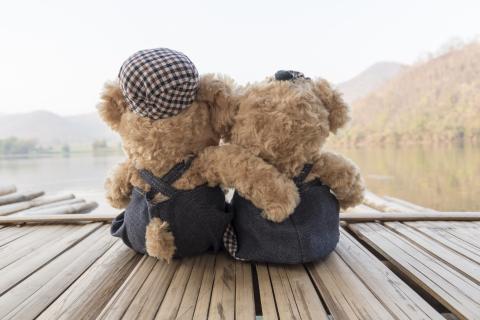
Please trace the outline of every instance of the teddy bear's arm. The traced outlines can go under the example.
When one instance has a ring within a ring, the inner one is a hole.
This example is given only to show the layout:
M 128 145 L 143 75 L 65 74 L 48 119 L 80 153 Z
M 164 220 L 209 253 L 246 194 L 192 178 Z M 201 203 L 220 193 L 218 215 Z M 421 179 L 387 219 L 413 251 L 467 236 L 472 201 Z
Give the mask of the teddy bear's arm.
M 241 147 L 234 145 L 224 145 L 206 148 L 199 156 L 198 166 L 200 166 L 198 172 L 208 181 L 209 185 L 220 185 L 234 188 L 243 196 L 249 200 L 257 207 L 263 210 L 264 217 L 272 221 L 280 222 L 287 218 L 293 212 L 299 201 L 298 189 L 292 181 L 282 174 L 275 168 Z
M 311 172 L 307 178 L 308 181 L 318 177 L 324 184 L 328 185 L 335 194 L 339 202 L 342 209 L 355 206 L 361 203 L 363 200 L 365 186 L 358 168 L 348 159 L 340 155 L 330 152 L 323 152 L 318 155 L 315 161 Z
M 135 170 L 133 166 L 129 160 L 128 160 L 116 166 L 110 176 L 107 179 L 105 183 L 106 195 L 107 200 L 112 207 L 121 209 L 126 207 L 129 202 L 133 187 L 131 183 L 132 175 Z

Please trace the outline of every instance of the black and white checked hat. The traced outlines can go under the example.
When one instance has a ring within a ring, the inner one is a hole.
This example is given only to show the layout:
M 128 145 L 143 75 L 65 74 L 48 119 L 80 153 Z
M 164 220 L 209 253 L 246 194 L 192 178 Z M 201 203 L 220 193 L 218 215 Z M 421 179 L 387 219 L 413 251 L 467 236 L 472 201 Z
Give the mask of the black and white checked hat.
M 195 98 L 199 81 L 199 77 L 196 68 L 189 58 L 182 53 L 166 48 L 157 48 L 138 51 L 127 59 L 123 64 L 119 73 L 119 78 L 120 86 L 129 106 L 130 110 L 141 115 L 155 120 L 174 116 L 191 105 Z

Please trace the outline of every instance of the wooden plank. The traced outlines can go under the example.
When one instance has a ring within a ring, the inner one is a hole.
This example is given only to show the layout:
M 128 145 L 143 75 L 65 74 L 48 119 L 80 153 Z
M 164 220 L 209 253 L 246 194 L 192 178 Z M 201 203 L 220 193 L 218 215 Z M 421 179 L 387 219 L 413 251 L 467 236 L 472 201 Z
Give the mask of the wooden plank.
M 290 266 L 283 266 L 290 284 L 297 308 L 299 312 L 301 319 L 328 319 L 328 316 L 317 293 L 313 284 L 310 279 L 304 265 L 288 265 Z
M 211 256 L 207 261 L 200 288 L 194 314 L 193 315 L 193 320 L 204 320 L 208 319 L 208 315 L 210 308 L 210 303 L 213 290 L 213 286 L 215 277 L 216 261 L 216 256 Z
M 8 195 L 9 194 L 13 193 L 17 191 L 17 189 L 15 185 L 3 185 L 1 186 L 0 187 L 0 196 Z
M 248 319 L 255 319 L 255 308 L 253 286 L 252 272 L 252 268 L 251 264 L 239 261 L 235 261 L 235 319 L 239 320 Z
M 478 250 L 480 250 L 480 244 L 478 240 L 480 237 L 480 229 L 476 228 L 472 228 L 464 227 L 460 226 L 460 227 L 451 228 L 447 229 L 448 232 L 453 235 L 460 240 L 474 247 Z
M 9 226 L 9 227 L 2 228 L 0 231 L 0 247 L 1 247 L 17 239 L 26 235 L 36 229 L 28 227 L 13 226 Z
M 67 214 L 63 215 L 56 215 L 22 216 L 12 216 L 0 217 L 0 224 L 10 224 L 39 223 L 60 224 L 76 222 L 110 222 L 119 214 L 78 214 L 72 215 Z
M 202 299 L 201 293 L 200 293 L 203 281 L 208 273 L 210 280 L 210 289 L 204 292 L 203 294 L 208 296 L 207 307 L 207 311 L 203 313 L 205 320 L 208 313 L 208 306 L 210 302 L 211 290 L 213 282 L 213 274 L 215 258 L 214 254 L 205 254 L 195 258 L 195 263 L 186 288 L 177 314 L 176 319 L 183 319 L 181 320 L 192 319 L 194 316 L 195 310 L 198 303 L 205 303 Z
M 105 254 L 92 265 L 60 296 L 37 318 L 40 319 L 93 319 L 97 316 L 114 293 L 120 286 L 137 263 L 140 257 L 135 252 L 124 245 L 121 241 L 117 241 Z
M 61 206 L 59 207 L 47 208 L 28 213 L 28 215 L 34 215 L 32 216 L 39 215 L 62 215 L 75 214 L 86 213 L 91 211 L 98 207 L 98 203 L 94 202 L 87 202 L 85 203 L 79 203 Z M 24 213 L 20 212 L 16 216 L 24 215 Z
M 19 259 L 13 263 L 2 269 L 2 277 L 0 277 L 0 295 L 4 293 L 13 286 L 24 279 L 54 258 L 66 250 L 67 250 L 79 242 L 101 226 L 100 222 L 95 224 L 89 224 L 75 229 L 68 235 L 51 244 L 47 250 L 43 250 L 39 252 L 33 252 Z
M 382 304 L 338 255 L 335 251 L 324 260 L 313 264 L 308 264 L 308 269 L 327 306 L 335 319 L 395 319 Z
M 44 193 L 43 191 L 31 191 L 33 192 L 19 193 L 14 193 L 2 196 L 0 196 L 0 206 L 18 202 L 27 201 L 37 198 L 45 194 Z
M 300 319 L 300 314 L 296 305 L 296 304 L 292 288 L 291 287 L 285 269 L 280 265 L 269 265 L 268 268 L 272 285 L 278 313 L 280 319 Z
M 2 206 L 0 208 L 0 216 L 26 210 L 32 208 L 50 204 L 55 203 L 60 201 L 69 200 L 74 198 L 74 194 L 65 194 L 67 195 L 45 196 L 41 197 L 28 201 L 20 202 Z
M 176 270 L 180 264 L 180 260 L 175 260 L 170 263 L 167 263 L 163 261 L 157 261 L 151 272 L 129 306 L 123 317 L 125 319 L 154 319 L 155 316 L 160 306 L 171 283 Z
M 416 245 L 421 247 L 437 258 L 447 263 L 465 276 L 480 285 L 480 265 L 466 258 L 438 242 L 428 237 L 408 226 L 398 222 L 391 222 L 384 225 L 402 235 L 411 241 Z
M 260 300 L 262 312 L 263 319 L 268 320 L 278 320 L 277 310 L 274 297 L 272 285 L 270 278 L 269 272 L 267 266 L 263 264 L 257 264 L 256 267 L 257 274 L 259 287 L 260 296 Z
M 450 220 L 457 221 L 480 221 L 480 212 L 399 212 L 361 213 L 343 212 L 339 214 L 341 220 L 353 223 L 356 222 L 390 221 L 416 221 L 420 220 L 427 221 L 446 221 Z
M 195 262 L 195 258 L 186 258 L 182 259 L 178 268 L 177 269 L 168 289 L 160 307 L 156 315 L 155 319 L 161 320 L 166 319 L 175 319 L 181 303 L 189 279 Z
M 215 268 L 215 275 L 211 300 L 208 319 L 219 319 L 223 320 L 228 319 L 234 319 L 235 315 L 235 264 L 234 260 L 228 257 L 223 252 L 217 256 Z
M 97 318 L 98 320 L 103 319 L 121 319 L 128 308 L 131 302 L 135 297 L 152 270 L 156 263 L 157 259 L 147 256 L 143 256 L 139 262 L 122 285 L 116 292 Z
M 410 226 L 429 237 L 449 248 L 477 263 L 480 264 L 480 250 L 476 247 L 458 238 L 454 235 L 450 233 L 446 230 L 442 228 L 437 228 L 434 222 L 406 222 L 405 224 Z
M 108 226 L 104 226 L 99 229 L 73 247 L 62 254 L 9 291 L 0 298 L 0 318 L 5 319 L 34 319 L 60 295 L 96 260 L 118 240 L 110 236 L 108 232 Z
M 428 319 L 443 320 L 443 317 L 436 311 L 416 293 L 371 253 L 342 228 L 340 240 L 335 251 L 362 281 L 382 304 L 398 319 Z
M 32 228 L 34 230 L 26 235 L 4 246 L 0 247 L 0 257 L 2 257 L 0 261 L 0 270 L 23 257 L 35 251 L 45 249 L 44 246 L 48 246 L 52 241 L 56 241 L 67 233 L 72 230 L 70 226 L 62 225 L 54 225 L 50 226 L 37 226 Z
M 419 285 L 428 292 L 448 309 L 457 316 L 463 319 L 474 319 L 480 312 L 480 287 L 447 264 L 431 255 L 385 227 L 374 223 L 350 225 L 350 228 L 360 237 L 383 255 L 403 273 Z

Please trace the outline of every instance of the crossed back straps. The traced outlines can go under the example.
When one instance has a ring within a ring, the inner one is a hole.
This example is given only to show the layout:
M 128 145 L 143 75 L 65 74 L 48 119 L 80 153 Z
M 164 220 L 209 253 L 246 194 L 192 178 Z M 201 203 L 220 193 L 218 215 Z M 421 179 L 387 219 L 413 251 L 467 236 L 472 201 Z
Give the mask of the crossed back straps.
M 143 180 L 148 183 L 151 187 L 151 191 L 155 196 L 158 192 L 170 198 L 175 195 L 179 191 L 171 185 L 182 176 L 189 168 L 194 158 L 195 157 L 191 157 L 179 163 L 174 166 L 170 171 L 166 173 L 163 177 L 159 178 L 152 174 L 149 170 L 143 169 L 139 171 L 139 173 Z

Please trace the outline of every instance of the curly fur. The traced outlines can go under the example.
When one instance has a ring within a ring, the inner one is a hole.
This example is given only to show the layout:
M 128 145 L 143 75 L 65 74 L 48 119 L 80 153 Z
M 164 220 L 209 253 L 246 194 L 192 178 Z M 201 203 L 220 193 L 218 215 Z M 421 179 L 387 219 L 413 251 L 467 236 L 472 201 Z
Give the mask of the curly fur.
M 118 83 L 108 83 L 105 87 L 99 107 L 99 113 L 106 123 L 122 137 L 123 147 L 128 157 L 127 161 L 118 166 L 106 182 L 107 198 L 111 205 L 117 208 L 123 208 L 129 203 L 131 191 L 134 186 L 148 192 L 151 187 L 140 178 L 138 170 L 147 169 L 157 176 L 163 176 L 176 164 L 193 155 L 197 156 L 188 171 L 174 183 L 174 187 L 185 191 L 206 183 L 212 186 L 217 185 L 235 188 L 265 211 L 265 216 L 274 221 L 279 221 L 292 212 L 298 202 L 298 192 L 293 184 L 280 174 L 276 168 L 244 149 L 227 146 L 219 146 L 221 135 L 227 136 L 232 126 L 237 105 L 233 82 L 226 77 L 207 75 L 201 78 L 197 98 L 188 109 L 171 118 L 154 120 L 139 116 L 128 109 Z M 168 240 L 173 236 L 164 225 L 157 221 L 153 225 L 149 225 L 146 236 L 147 252 L 154 257 L 170 260 L 175 250 Z M 167 199 L 160 194 L 153 200 L 159 202 Z M 259 188 L 249 187 L 256 184 Z M 263 179 L 260 184 L 256 179 Z
M 323 79 L 316 80 L 298 79 L 294 81 L 276 81 L 269 79 L 265 81 L 249 85 L 243 88 L 231 91 L 237 97 L 231 97 L 227 100 L 237 105 L 230 106 L 236 111 L 230 133 L 223 138 L 228 142 L 244 148 L 271 164 L 287 177 L 292 178 L 298 174 L 306 163 L 314 163 L 314 169 L 310 174 L 308 179 L 318 178 L 329 186 L 336 195 L 343 209 L 360 204 L 363 198 L 364 184 L 357 167 L 349 160 L 339 155 L 325 152 L 321 150 L 330 133 L 335 133 L 349 121 L 350 117 L 349 107 L 344 103 L 340 95 Z
M 155 257 L 159 259 L 163 259 L 169 263 L 170 263 L 176 249 L 174 241 L 174 237 L 169 230 L 168 222 L 165 222 L 158 218 L 153 218 L 149 225 L 147 226 L 146 231 L 146 250 L 149 256 Z
M 292 181 L 273 168 L 273 167 L 243 148 L 236 145 L 225 145 L 221 147 L 210 147 L 200 154 L 198 165 L 197 172 L 202 172 L 210 184 L 217 184 L 225 186 L 234 186 L 238 192 L 251 200 L 254 205 L 263 209 L 263 213 L 266 218 L 272 221 L 278 222 L 282 221 L 292 213 L 299 202 L 299 197 L 297 187 Z

